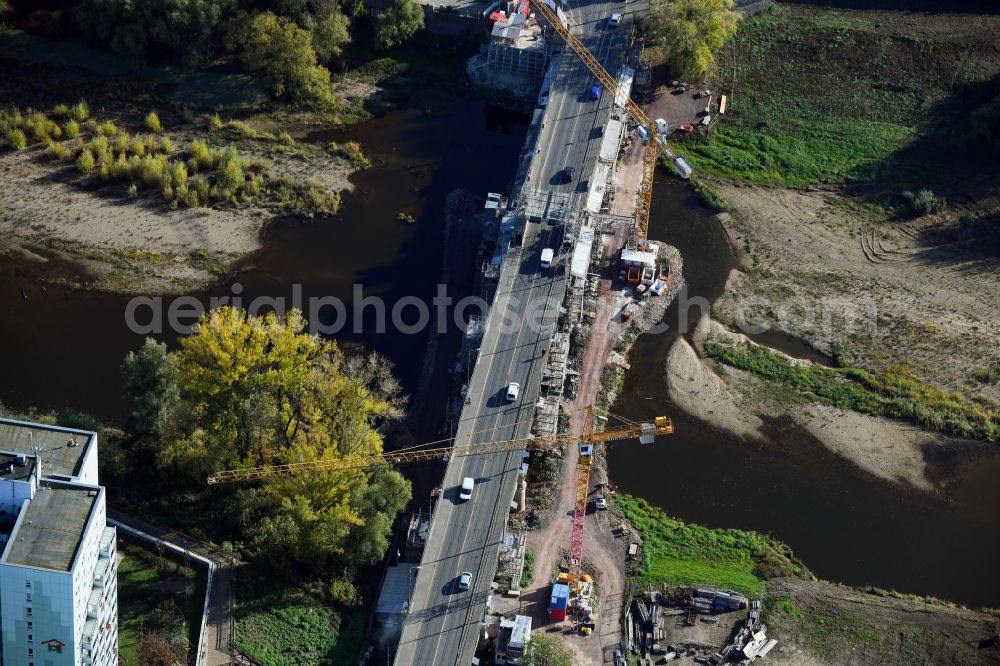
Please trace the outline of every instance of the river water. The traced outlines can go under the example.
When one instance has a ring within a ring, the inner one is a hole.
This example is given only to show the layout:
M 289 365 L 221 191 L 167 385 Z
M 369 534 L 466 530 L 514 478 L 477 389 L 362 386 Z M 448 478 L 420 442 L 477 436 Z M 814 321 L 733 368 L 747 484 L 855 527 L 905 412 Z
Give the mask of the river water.
M 865 475 L 785 424 L 771 423 L 768 444 L 746 444 L 678 411 L 665 399 L 660 369 L 674 332 L 641 337 L 632 353 L 633 368 L 626 376 L 626 390 L 613 411 L 630 417 L 669 414 L 678 430 L 649 449 L 626 443 L 611 449 L 611 478 L 627 492 L 644 497 L 680 518 L 713 526 L 757 529 L 788 542 L 818 576 L 855 584 L 872 584 L 978 604 L 996 605 L 1000 569 L 989 555 L 1000 548 L 1000 529 L 988 512 L 1000 504 L 1000 456 L 935 463 L 941 475 L 957 478 L 941 496 L 912 492 Z M 336 296 L 352 307 L 352 284 L 364 284 L 364 296 L 379 295 L 391 302 L 408 295 L 429 301 L 435 292 L 444 245 L 442 215 L 446 194 L 460 186 L 478 195 L 508 191 L 526 128 L 521 119 L 475 101 L 464 101 L 435 114 L 399 110 L 323 140 L 358 140 L 376 166 L 353 177 L 355 192 L 345 194 L 341 214 L 329 221 L 277 220 L 266 229 L 264 248 L 246 260 L 232 278 L 194 297 L 231 296 L 237 282 L 245 303 L 258 296 L 293 298 L 295 284 L 301 284 L 301 297 Z M 123 317 L 128 297 L 46 286 L 32 276 L 30 265 L 0 264 L 0 401 L 16 407 L 75 408 L 115 422 L 128 410 L 121 399 L 118 368 L 124 353 L 140 346 L 143 336 L 128 331 Z M 680 183 L 666 178 L 655 188 L 651 237 L 677 245 L 685 258 L 685 274 L 691 293 L 713 300 L 721 291 L 734 260 L 724 233 Z M 346 330 L 335 337 L 345 344 L 361 343 L 391 357 L 406 391 L 415 392 L 427 344 L 427 335 L 353 333 L 350 315 Z M 433 391 L 443 395 L 450 386 L 441 368 L 452 363 L 457 343 L 442 346 Z M 456 298 L 470 292 L 471 265 L 454 270 L 450 294 Z M 810 356 L 789 340 L 766 340 L 796 355 Z M 394 219 L 400 211 L 416 216 L 411 226 Z M 429 432 L 444 421 L 431 414 L 425 421 Z M 666 317 L 675 328 L 678 314 L 674 306 Z M 173 345 L 175 334 L 157 336 Z
M 662 373 L 665 356 L 677 333 L 680 306 L 674 305 L 666 315 L 669 333 L 643 335 L 632 350 L 623 393 L 611 411 L 629 418 L 668 414 L 675 424 L 675 433 L 645 448 L 629 442 L 610 448 L 609 475 L 623 492 L 640 496 L 678 518 L 714 527 L 734 527 L 765 532 L 789 544 L 810 569 L 820 577 L 855 585 L 873 585 L 909 593 L 932 595 L 968 604 L 995 607 L 1000 599 L 1000 572 L 995 555 L 1000 549 L 1000 525 L 995 512 L 1000 503 L 1000 454 L 993 450 L 947 456 L 939 453 L 929 464 L 934 478 L 949 481 L 941 493 L 921 492 L 873 477 L 833 454 L 795 426 L 775 419 L 766 424 L 767 443 L 751 443 L 716 430 L 704 421 L 679 411 L 666 397 Z M 735 259 L 724 231 L 679 182 L 664 178 L 654 189 L 650 237 L 677 246 L 684 258 L 684 273 L 691 297 L 702 296 L 710 303 L 720 295 Z M 793 355 L 823 362 L 823 357 L 778 334 L 757 338 Z M 693 330 L 699 311 L 693 307 L 686 330 Z
M 355 333 L 353 284 L 362 284 L 364 297 L 379 296 L 391 304 L 408 295 L 429 303 L 436 291 L 444 246 L 443 219 L 445 197 L 452 189 L 463 188 L 483 197 L 487 191 L 508 191 L 526 129 L 525 119 L 475 101 L 456 101 L 440 112 L 428 114 L 412 110 L 395 111 L 341 133 L 331 132 L 317 140 L 358 140 L 375 166 L 352 177 L 355 191 L 344 194 L 342 212 L 330 221 L 275 220 L 265 229 L 263 249 L 246 259 L 230 280 L 194 296 L 203 303 L 211 297 L 234 296 L 235 283 L 245 305 L 257 297 L 281 298 L 289 307 L 297 290 L 306 305 L 311 297 L 335 296 L 347 305 L 347 317 L 343 332 L 335 337 L 344 344 L 362 343 L 390 357 L 405 388 L 411 395 L 416 389 L 427 341 L 427 331 L 416 335 Z M 73 408 L 116 422 L 127 410 L 120 397 L 119 365 L 125 353 L 140 346 L 144 336 L 131 332 L 124 321 L 127 296 L 80 291 L 41 283 L 33 277 L 30 265 L 0 264 L 0 310 L 4 315 L 0 335 L 0 401 L 15 407 Z M 467 269 L 448 291 L 457 300 L 471 289 Z M 395 219 L 401 211 L 415 216 L 415 224 L 406 224 Z M 167 332 L 157 337 L 173 345 L 177 335 Z M 327 324 L 332 317 L 326 309 L 321 317 Z M 374 318 L 374 309 L 368 308 L 366 318 Z

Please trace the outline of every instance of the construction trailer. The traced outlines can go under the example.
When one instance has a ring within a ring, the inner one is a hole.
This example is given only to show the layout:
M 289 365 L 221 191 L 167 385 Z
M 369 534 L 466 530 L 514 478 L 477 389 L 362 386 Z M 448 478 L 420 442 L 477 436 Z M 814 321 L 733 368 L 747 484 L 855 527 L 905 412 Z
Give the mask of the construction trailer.
M 531 616 L 517 615 L 512 619 L 503 619 L 500 623 L 500 630 L 494 657 L 494 663 L 515 666 L 520 666 L 531 634 L 532 621 Z

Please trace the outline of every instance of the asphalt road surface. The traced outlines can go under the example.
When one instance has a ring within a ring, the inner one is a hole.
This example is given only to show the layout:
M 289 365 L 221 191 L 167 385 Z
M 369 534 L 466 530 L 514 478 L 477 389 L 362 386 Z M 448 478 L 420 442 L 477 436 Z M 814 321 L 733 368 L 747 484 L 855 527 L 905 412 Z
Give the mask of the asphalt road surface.
M 449 463 L 428 541 L 414 585 L 411 604 L 394 662 L 398 666 L 463 666 L 471 663 L 496 566 L 504 518 L 513 495 L 520 458 L 518 451 L 452 459 Z M 547 246 L 558 250 L 561 229 L 547 224 L 527 223 L 520 252 L 504 267 L 469 389 L 469 398 L 457 431 L 457 444 L 528 436 L 540 378 L 565 287 L 564 267 L 558 265 L 547 271 L 539 268 L 540 251 Z M 600 147 L 601 129 L 609 117 L 613 94 L 604 90 L 598 100 L 590 99 L 590 90 L 597 80 L 567 46 L 559 70 L 551 86 L 545 120 L 532 167 L 534 187 L 565 192 L 584 191 Z M 612 74 L 616 74 L 626 52 L 633 5 L 620 2 L 575 2 L 567 7 L 573 31 Z M 470 501 L 459 501 L 459 488 L 465 476 L 476 480 Z M 522 385 L 519 400 L 510 403 L 504 398 L 510 381 Z M 474 574 L 470 590 L 458 591 L 458 578 L 464 570 Z M 615 12 L 627 14 L 619 27 L 608 27 L 608 17 Z M 562 183 L 564 168 L 573 164 L 577 169 L 573 182 Z

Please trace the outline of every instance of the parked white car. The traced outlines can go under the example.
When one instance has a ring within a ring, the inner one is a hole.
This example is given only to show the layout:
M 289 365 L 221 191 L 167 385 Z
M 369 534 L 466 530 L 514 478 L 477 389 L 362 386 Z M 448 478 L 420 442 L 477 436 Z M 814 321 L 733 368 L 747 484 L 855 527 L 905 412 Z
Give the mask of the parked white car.
M 516 382 L 511 382 L 508 387 L 506 395 L 506 400 L 509 402 L 514 402 L 518 400 L 520 389 L 520 385 Z

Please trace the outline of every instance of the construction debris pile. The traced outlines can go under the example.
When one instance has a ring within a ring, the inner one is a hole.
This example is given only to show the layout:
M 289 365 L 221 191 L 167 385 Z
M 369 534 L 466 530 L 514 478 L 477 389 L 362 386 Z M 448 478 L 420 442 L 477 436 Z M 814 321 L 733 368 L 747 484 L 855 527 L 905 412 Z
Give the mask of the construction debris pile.
M 683 285 L 682 260 L 680 253 L 675 247 L 662 243 L 650 243 L 648 252 L 640 252 L 628 249 L 622 251 L 619 278 L 627 283 L 622 292 L 627 299 L 618 315 L 624 320 L 634 322 L 634 326 L 642 333 L 661 321 L 668 307 L 679 293 Z
M 760 600 L 750 600 L 736 592 L 707 586 L 653 589 L 652 585 L 642 596 L 634 599 L 626 618 L 626 645 L 633 654 L 639 655 L 643 663 L 659 663 L 690 658 L 694 663 L 737 663 L 744 666 L 773 649 L 777 641 L 766 637 L 766 626 L 760 622 Z M 735 632 L 720 627 L 712 633 L 726 614 L 736 615 Z M 702 626 L 707 625 L 709 629 L 697 633 L 700 618 Z

